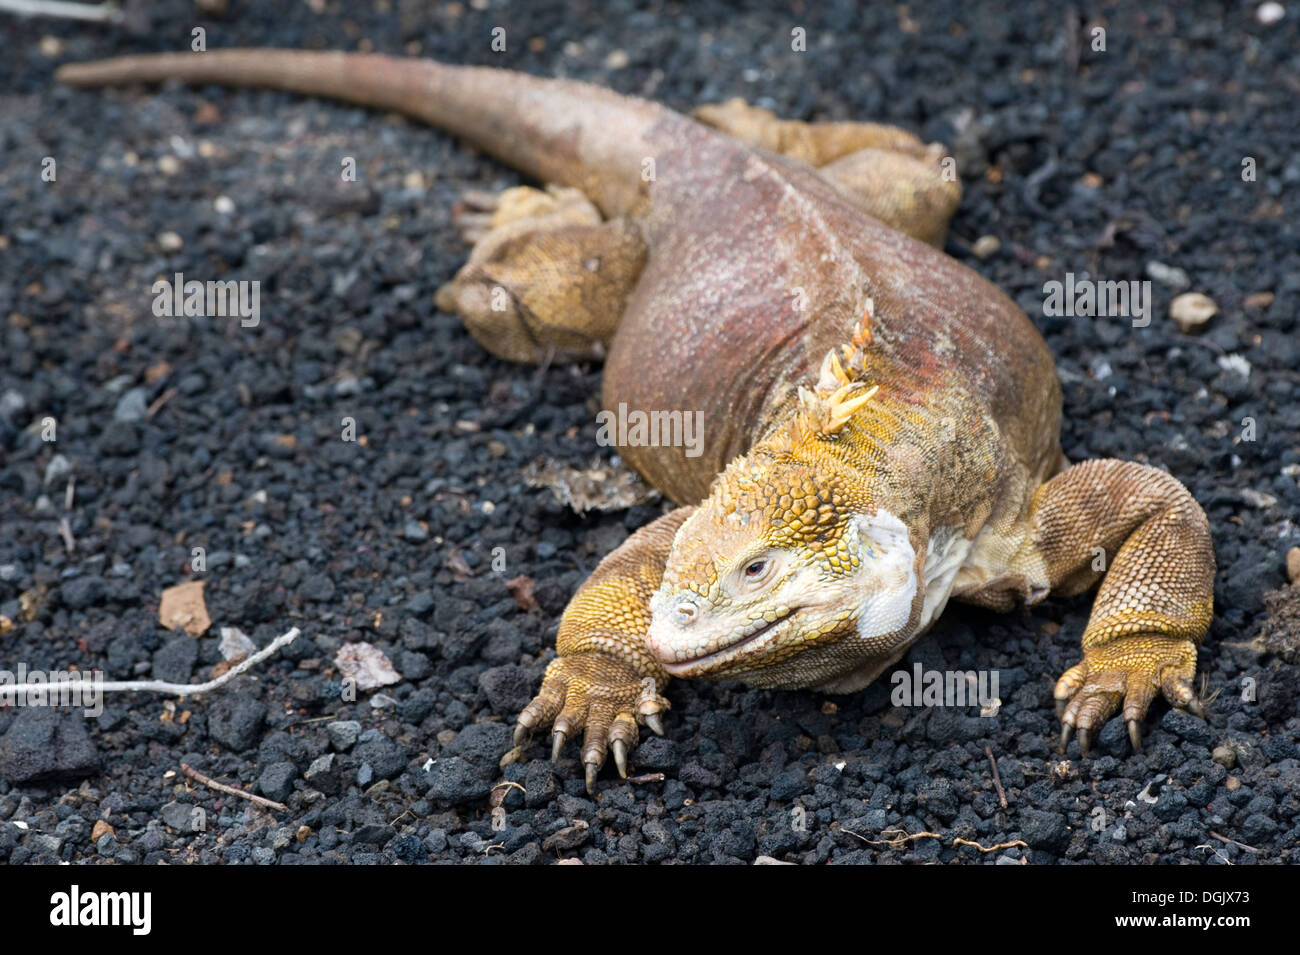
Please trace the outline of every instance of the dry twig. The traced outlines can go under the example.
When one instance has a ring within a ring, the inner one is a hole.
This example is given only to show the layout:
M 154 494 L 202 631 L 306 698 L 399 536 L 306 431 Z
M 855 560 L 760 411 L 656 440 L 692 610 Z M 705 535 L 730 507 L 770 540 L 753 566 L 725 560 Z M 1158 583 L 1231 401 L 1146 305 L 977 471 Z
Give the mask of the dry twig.
M 184 774 L 189 778 L 214 790 L 248 800 L 255 804 L 281 811 L 288 811 L 288 806 L 216 781 L 194 769 L 186 763 L 182 762 L 181 767 Z
M 954 849 L 960 845 L 973 846 L 983 853 L 987 853 L 1009 848 L 1018 847 L 1029 848 L 1028 844 L 1020 840 L 1015 840 L 1010 842 L 1000 843 L 987 848 L 976 842 L 960 838 L 955 838 L 953 844 Z
M 62 0 L 0 0 L 0 12 L 8 12 L 23 16 L 39 16 L 95 22 L 117 23 L 123 20 L 121 9 L 115 3 L 107 2 L 96 4 L 69 2 Z
M 204 694 L 228 682 L 271 655 L 300 635 L 300 629 L 295 627 L 278 637 L 267 646 L 216 678 L 200 684 L 182 684 L 153 680 L 119 681 L 105 681 L 94 685 L 97 692 L 153 692 L 169 694 L 183 697 Z M 77 680 L 34 684 L 30 683 L 8 685 L 3 688 L 6 698 L 13 698 L 30 692 L 51 693 L 66 685 L 84 686 L 89 682 L 78 678 Z
M 1006 794 L 1002 785 L 996 761 L 989 746 L 985 746 L 985 751 L 986 755 L 989 759 L 992 771 L 992 778 L 999 797 L 1001 807 L 1005 809 L 1008 805 Z

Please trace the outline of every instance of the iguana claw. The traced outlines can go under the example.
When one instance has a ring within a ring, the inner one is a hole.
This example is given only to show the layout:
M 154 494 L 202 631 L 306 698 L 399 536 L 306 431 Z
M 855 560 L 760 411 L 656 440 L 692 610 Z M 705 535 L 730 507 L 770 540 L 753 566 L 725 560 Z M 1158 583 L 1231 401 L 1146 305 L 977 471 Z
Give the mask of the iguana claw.
M 622 778 L 627 778 L 627 764 L 628 744 L 620 739 L 615 739 L 611 744 L 611 749 L 613 753 L 617 770 Z

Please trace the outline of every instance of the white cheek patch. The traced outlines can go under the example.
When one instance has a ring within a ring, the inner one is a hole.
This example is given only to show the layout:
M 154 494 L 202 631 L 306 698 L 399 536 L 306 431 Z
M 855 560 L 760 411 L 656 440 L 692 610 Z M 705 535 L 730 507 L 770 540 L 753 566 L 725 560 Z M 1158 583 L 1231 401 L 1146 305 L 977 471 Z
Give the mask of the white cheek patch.
M 897 632 L 907 626 L 919 584 L 915 570 L 915 556 L 906 527 L 900 519 L 882 508 L 873 516 L 859 515 L 850 522 L 848 532 L 858 536 L 865 562 L 859 574 L 865 595 L 858 609 L 858 631 L 863 640 Z

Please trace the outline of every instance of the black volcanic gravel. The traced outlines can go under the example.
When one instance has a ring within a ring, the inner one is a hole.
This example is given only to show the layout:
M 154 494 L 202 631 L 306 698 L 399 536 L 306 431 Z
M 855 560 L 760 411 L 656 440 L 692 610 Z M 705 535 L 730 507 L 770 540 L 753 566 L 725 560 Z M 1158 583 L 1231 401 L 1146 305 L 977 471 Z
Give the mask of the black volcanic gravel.
M 220 627 L 241 627 L 260 647 L 294 624 L 305 636 L 206 700 L 114 695 L 96 721 L 65 711 L 0 708 L 0 859 L 10 861 L 266 863 L 587 862 L 1070 862 L 1294 862 L 1300 827 L 1300 667 L 1243 647 L 1264 625 L 1264 593 L 1282 587 L 1300 492 L 1300 263 L 1295 204 L 1300 177 L 1300 15 L 1261 26 L 1250 3 L 1113 3 L 1102 22 L 1075 19 L 1058 3 L 818 4 L 799 14 L 709 2 L 633 12 L 630 4 L 499 3 L 366 5 L 234 4 L 225 20 L 198 20 L 186 0 L 132 3 L 122 29 L 0 17 L 0 496 L 0 612 L 16 625 L 0 638 L 0 668 L 100 668 L 111 678 L 206 679 L 219 660 Z M 56 64 L 128 52 L 185 49 L 197 21 L 211 44 L 385 50 L 587 79 L 683 108 L 739 94 L 790 117 L 886 119 L 950 144 L 966 189 L 947 250 L 1008 291 L 1047 335 L 1065 387 L 1064 447 L 1071 458 L 1118 456 L 1163 465 L 1189 486 L 1210 516 L 1219 565 L 1215 622 L 1199 664 L 1214 699 L 1208 724 L 1155 705 L 1143 755 L 1131 755 L 1119 720 L 1102 731 L 1095 759 L 1056 756 L 1052 681 L 1075 660 L 1087 597 L 1002 617 L 957 607 L 904 665 L 998 670 L 1003 708 L 993 720 L 969 710 L 891 708 L 885 683 L 851 698 L 674 683 L 666 739 L 643 740 L 632 762 L 663 782 L 621 783 L 607 768 L 595 799 L 586 795 L 574 746 L 553 769 L 540 742 L 504 774 L 496 768 L 514 716 L 539 683 L 564 602 L 601 556 L 659 507 L 580 518 L 522 482 L 520 470 L 539 455 L 584 467 L 594 456 L 599 367 L 522 368 L 491 359 L 431 297 L 465 259 L 449 211 L 464 188 L 504 188 L 519 178 L 438 132 L 359 109 L 268 92 L 182 89 L 75 91 L 51 84 Z M 1180 333 L 1167 314 L 1175 289 L 1156 281 L 1152 324 L 1043 316 L 1043 284 L 1072 272 L 1116 280 L 1146 279 L 1153 262 L 1177 268 L 1221 310 L 1199 338 Z M 229 319 L 157 320 L 150 312 L 153 279 L 173 275 L 262 280 L 262 324 L 250 330 Z M 160 591 L 189 577 L 192 548 L 204 547 L 211 630 L 196 640 L 158 625 Z M 386 652 L 402 681 L 345 702 L 333 658 L 342 644 L 362 639 Z M 288 805 L 278 813 L 183 782 L 180 763 Z M 538 611 L 521 609 L 504 582 L 521 573 L 535 580 Z M 58 534 L 68 476 L 75 477 L 71 555 Z M 999 806 L 984 748 L 994 752 L 1009 806 Z M 1027 843 L 985 855 L 953 840 Z M 337 182 L 346 156 L 356 157 L 361 188 Z M 888 830 L 940 834 L 890 846 Z M 492 27 L 507 28 L 508 53 L 489 50 Z M 985 234 L 1001 248 L 983 260 L 972 251 Z M 791 52 L 791 28 L 805 28 L 808 52 Z M 58 420 L 57 444 L 40 440 L 45 416 Z M 103 818 L 116 830 L 92 845 L 92 826 Z M 1105 26 L 1106 52 L 1091 49 L 1092 27 Z M 42 181 L 42 158 L 56 159 L 57 181 Z M 1243 157 L 1255 159 L 1256 181 L 1241 181 Z M 347 417 L 363 441 L 339 440 Z

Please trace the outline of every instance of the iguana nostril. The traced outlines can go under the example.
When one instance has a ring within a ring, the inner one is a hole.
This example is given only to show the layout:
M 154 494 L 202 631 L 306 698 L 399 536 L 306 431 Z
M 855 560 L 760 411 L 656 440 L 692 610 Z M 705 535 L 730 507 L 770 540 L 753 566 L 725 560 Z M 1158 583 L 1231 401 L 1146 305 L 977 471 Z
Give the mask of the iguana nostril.
M 683 628 L 689 626 L 695 622 L 697 615 L 697 609 L 692 601 L 686 600 L 682 600 L 677 603 L 673 611 L 673 620 L 676 625 Z

